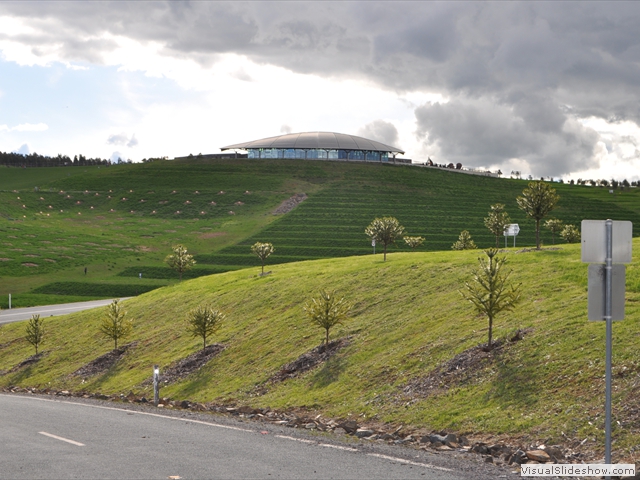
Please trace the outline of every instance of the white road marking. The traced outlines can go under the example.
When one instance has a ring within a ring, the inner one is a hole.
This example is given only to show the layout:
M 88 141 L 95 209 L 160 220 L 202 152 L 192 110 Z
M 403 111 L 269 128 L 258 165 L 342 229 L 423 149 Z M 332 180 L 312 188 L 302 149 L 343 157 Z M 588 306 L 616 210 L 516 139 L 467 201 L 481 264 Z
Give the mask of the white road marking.
M 62 441 L 78 446 L 85 446 L 83 443 L 77 442 L 73 440 L 67 439 L 66 438 L 55 435 L 45 432 L 37 432 L 40 434 Z
M 64 310 L 69 310 L 74 312 L 80 310 L 85 310 L 97 308 L 100 308 L 109 304 L 113 300 L 95 300 L 97 301 L 77 302 L 78 303 L 83 303 L 83 305 L 65 304 L 61 304 L 57 307 L 51 308 L 47 308 L 46 306 L 40 307 L 20 307 L 16 309 L 8 310 L 3 311 L 0 315 L 0 320 L 9 319 L 13 317 L 17 317 L 39 312 L 42 315 L 48 315 L 52 312 Z M 125 300 L 132 297 L 124 297 L 119 300 Z M 95 302 L 96 304 L 90 306 L 86 304 Z
M 135 411 L 134 414 L 151 416 L 155 417 L 187 422 L 251 433 L 259 433 L 259 430 L 247 429 L 214 423 L 201 421 L 182 417 L 175 417 L 147 412 Z M 373 453 L 367 453 L 366 455 L 388 460 L 399 463 L 445 471 L 453 471 L 455 470 L 425 463 L 415 462 L 397 457 Z M 69 401 L 54 399 L 46 399 L 34 397 L 21 397 L 25 398 L 47 402 L 55 402 L 100 409 L 119 411 L 129 413 L 133 412 L 127 409 L 87 404 Z M 351 451 L 359 451 L 353 448 L 327 444 L 319 444 L 315 441 L 282 435 L 274 435 L 274 437 L 295 441 L 308 444 L 315 444 L 319 446 Z M 45 432 L 38 432 L 44 435 L 81 446 L 84 445 L 77 442 L 52 435 Z M 0 394 L 0 396 L 11 396 L 6 394 Z
M 53 308 L 44 310 L 40 310 L 42 315 L 46 315 L 52 312 L 63 310 L 68 310 L 73 311 L 90 309 L 85 306 L 78 306 L 80 307 Z M 31 311 L 27 312 L 22 311 L 15 313 L 3 313 L 1 318 L 3 319 L 7 318 L 16 317 L 31 313 Z M 89 307 L 92 308 L 98 308 L 99 306 L 95 307 Z
M 279 438 L 296 441 L 298 442 L 310 444 L 314 444 L 317 442 L 310 440 L 302 439 L 289 436 L 279 435 L 274 435 L 274 437 Z
M 338 449 L 341 450 L 357 452 L 359 450 L 356 448 L 348 447 L 336 445 L 328 444 L 319 444 L 319 446 L 330 448 Z
M 258 432 L 256 430 L 237 427 L 202 421 L 180 417 L 175 417 L 147 412 L 135 411 L 133 415 L 144 415 L 173 420 L 182 421 L 190 423 L 200 424 L 210 426 L 226 429 L 247 432 L 254 433 Z M 64 403 L 102 409 L 121 411 L 132 413 L 131 411 L 125 409 L 119 408 L 100 406 L 88 405 L 74 402 L 64 401 L 60 401 L 60 403 Z M 49 401 L 55 401 L 54 399 Z
M 445 471 L 452 471 L 454 470 L 442 467 L 435 466 L 430 464 L 415 462 L 396 457 L 387 456 L 382 454 L 369 453 L 366 455 L 393 461 L 400 463 L 429 468 Z
M 21 396 L 21 398 L 27 398 L 33 400 L 48 402 L 55 402 L 91 408 L 110 410 L 124 412 L 128 414 L 144 415 L 168 419 L 170 420 L 181 421 L 198 424 L 233 430 L 253 433 L 257 433 L 257 430 L 249 429 L 218 424 L 211 422 L 207 422 L 180 417 L 175 417 L 147 412 L 133 411 L 121 408 L 93 405 L 69 401 L 53 399 L 47 399 L 35 397 L 29 397 Z M 9 396 L 11 395 L 0 394 L 0 396 Z

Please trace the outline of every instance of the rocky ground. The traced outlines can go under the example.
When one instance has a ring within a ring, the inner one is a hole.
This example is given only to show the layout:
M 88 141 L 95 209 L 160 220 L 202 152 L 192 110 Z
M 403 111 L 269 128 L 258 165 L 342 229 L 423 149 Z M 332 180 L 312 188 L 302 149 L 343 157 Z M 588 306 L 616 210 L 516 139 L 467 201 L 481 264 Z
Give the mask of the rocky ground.
M 197 371 L 201 368 L 214 357 L 224 350 L 225 345 L 215 343 L 208 346 L 171 365 L 161 373 L 161 383 L 166 384 L 173 383 Z M 146 384 L 152 384 L 152 378 L 151 378 L 143 383 Z
M 388 425 L 378 425 L 362 422 L 358 419 L 329 419 L 319 415 L 312 416 L 307 412 L 294 410 L 286 411 L 253 408 L 249 406 L 191 402 L 187 400 L 175 400 L 164 397 L 158 407 L 167 410 L 187 410 L 195 412 L 209 412 L 243 419 L 312 432 L 322 432 L 334 434 L 339 438 L 351 437 L 355 440 L 377 444 L 381 443 L 428 451 L 432 453 L 457 455 L 462 453 L 476 455 L 484 462 L 489 463 L 517 472 L 522 464 L 567 464 L 594 463 L 598 460 L 564 445 L 548 445 L 532 443 L 518 443 L 477 435 L 472 438 L 445 431 L 427 432 L 408 426 L 393 427 Z M 14 387 L 7 387 L 1 391 L 22 394 L 43 394 L 58 397 L 76 397 L 143 405 L 151 402 L 143 396 L 138 396 L 131 392 L 127 394 L 110 395 L 42 389 Z
M 108 371 L 120 358 L 123 355 L 131 348 L 136 346 L 138 342 L 132 342 L 111 351 L 95 359 L 77 370 L 71 374 L 72 376 L 89 377 Z
M 273 212 L 274 215 L 279 215 L 284 214 L 289 212 L 308 197 L 305 193 L 299 193 L 282 202 Z
M 331 419 L 300 409 L 282 411 L 254 408 L 246 405 L 192 402 L 164 397 L 158 407 L 166 409 L 180 409 L 221 414 L 293 428 L 350 436 L 368 442 L 393 444 L 440 453 L 467 453 L 480 455 L 485 462 L 518 470 L 521 464 L 562 463 L 597 463 L 594 452 L 585 449 L 582 444 L 546 445 L 508 436 L 475 435 L 471 438 L 445 431 L 430 431 L 405 425 L 395 426 L 368 421 L 360 418 Z M 399 396 L 402 401 L 419 399 L 474 380 L 484 369 L 506 352 L 510 345 L 524 338 L 531 330 L 519 330 L 506 339 L 498 340 L 490 351 L 482 344 L 459 354 L 423 377 L 411 381 L 403 389 Z M 284 381 L 319 366 L 349 344 L 349 337 L 331 341 L 328 346 L 322 344 L 282 367 L 280 371 L 257 389 L 256 395 L 264 394 L 269 384 Z M 213 344 L 175 363 L 162 373 L 162 383 L 172 383 L 195 372 L 224 349 L 224 345 Z M 61 391 L 50 389 L 23 388 L 14 386 L 2 389 L 7 392 L 69 396 L 122 402 L 134 404 L 148 404 L 150 400 L 131 391 L 127 394 L 107 395 L 96 393 Z M 130 348 L 135 346 L 135 342 L 105 354 L 77 370 L 73 375 L 88 376 L 107 371 Z M 29 358 L 13 369 L 17 369 L 36 362 L 41 355 Z M 150 379 L 143 384 L 150 384 Z
M 442 393 L 453 387 L 468 383 L 480 377 L 484 369 L 493 363 L 508 350 L 512 343 L 522 340 L 532 329 L 523 329 L 515 332 L 506 339 L 497 339 L 492 342 L 492 349 L 488 349 L 486 345 L 479 345 L 462 352 L 430 372 L 426 376 L 417 378 L 411 381 L 403 388 L 404 400 L 415 401 L 435 394 Z
M 269 380 L 270 383 L 283 381 L 296 376 L 313 368 L 326 361 L 334 355 L 341 349 L 349 345 L 350 337 L 330 341 L 328 345 L 322 344 L 310 351 L 302 355 L 297 359 L 283 366 L 280 371 Z
M 0 371 L 0 375 L 2 375 L 15 372 L 23 368 L 33 365 L 46 355 L 46 352 L 41 352 L 28 358 L 13 367 L 7 371 Z

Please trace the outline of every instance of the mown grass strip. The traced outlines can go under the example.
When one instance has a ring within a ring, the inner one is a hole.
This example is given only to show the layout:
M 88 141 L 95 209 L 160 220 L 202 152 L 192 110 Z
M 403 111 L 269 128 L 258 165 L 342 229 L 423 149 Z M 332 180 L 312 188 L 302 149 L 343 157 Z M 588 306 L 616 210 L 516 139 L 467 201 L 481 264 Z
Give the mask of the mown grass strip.
M 106 298 L 111 297 L 120 297 L 135 296 L 159 288 L 159 285 L 135 284 L 116 284 L 100 283 L 66 282 L 56 282 L 37 287 L 31 293 L 54 295 L 102 297 Z

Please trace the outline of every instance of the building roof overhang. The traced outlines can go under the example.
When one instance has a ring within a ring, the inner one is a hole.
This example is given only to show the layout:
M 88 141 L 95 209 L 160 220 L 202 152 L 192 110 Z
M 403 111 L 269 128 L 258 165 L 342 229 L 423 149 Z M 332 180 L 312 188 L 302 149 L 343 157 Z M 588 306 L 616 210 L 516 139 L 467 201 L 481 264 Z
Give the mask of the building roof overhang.
M 332 149 L 353 150 L 374 151 L 405 154 L 401 149 L 372 140 L 357 136 L 331 132 L 304 132 L 302 133 L 293 133 L 246 142 L 221 147 L 221 151 L 237 149 L 241 149 L 245 150 L 250 149 L 270 148 L 287 149 Z

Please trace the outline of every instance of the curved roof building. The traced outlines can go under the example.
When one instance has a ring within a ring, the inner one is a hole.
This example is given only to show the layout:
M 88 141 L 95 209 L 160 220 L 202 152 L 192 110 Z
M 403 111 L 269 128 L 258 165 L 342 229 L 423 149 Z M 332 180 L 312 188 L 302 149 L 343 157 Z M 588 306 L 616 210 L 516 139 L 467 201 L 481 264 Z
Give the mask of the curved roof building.
M 364 161 L 388 161 L 390 156 L 394 159 L 396 154 L 405 154 L 401 149 L 375 141 L 352 135 L 329 132 L 307 132 L 288 134 L 221 147 L 221 151 L 230 150 L 246 150 L 248 158 L 318 159 L 355 160 Z

